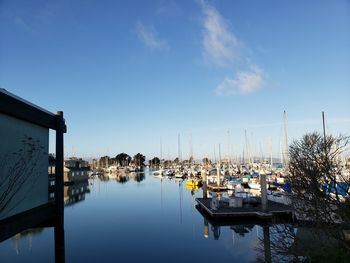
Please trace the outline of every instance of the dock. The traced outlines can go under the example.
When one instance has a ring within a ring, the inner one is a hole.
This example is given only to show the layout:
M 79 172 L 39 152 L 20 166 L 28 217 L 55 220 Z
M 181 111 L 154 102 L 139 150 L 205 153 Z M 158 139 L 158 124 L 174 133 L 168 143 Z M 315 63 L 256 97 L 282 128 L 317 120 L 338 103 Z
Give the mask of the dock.
M 227 188 L 226 186 L 220 186 L 222 185 L 218 186 L 217 184 L 208 184 L 207 187 L 209 189 L 216 192 L 220 191 L 224 191 L 228 189 Z
M 215 210 L 211 208 L 210 204 L 211 202 L 211 198 L 195 198 L 199 208 L 200 209 L 211 217 L 214 218 L 230 218 L 245 217 L 265 219 L 270 219 L 278 217 L 293 217 L 293 210 L 291 206 L 289 206 L 268 200 L 268 207 L 265 211 L 260 204 L 253 206 L 245 206 L 237 208 L 238 207 L 229 207 L 228 203 L 223 201 L 219 201 L 219 208 Z

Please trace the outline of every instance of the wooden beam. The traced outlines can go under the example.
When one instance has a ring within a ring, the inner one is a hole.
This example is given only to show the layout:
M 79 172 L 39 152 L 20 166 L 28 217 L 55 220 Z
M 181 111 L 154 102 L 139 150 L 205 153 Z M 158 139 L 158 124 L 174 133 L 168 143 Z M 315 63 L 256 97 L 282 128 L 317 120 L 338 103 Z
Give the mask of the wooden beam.
M 58 216 L 63 216 L 64 208 L 64 139 L 63 135 L 66 129 L 65 122 L 63 116 L 63 112 L 59 111 L 56 115 L 56 128 L 57 126 L 56 135 L 56 157 L 55 180 L 55 193 L 56 211 Z
M 33 228 L 48 221 L 53 218 L 55 210 L 53 203 L 48 203 L 35 208 L 34 208 L 7 218 L 0 221 L 0 242 L 1 242 L 29 228 Z
M 56 130 L 57 129 L 56 122 L 56 118 L 54 114 L 24 100 L 10 93 L 3 89 L 0 89 L 0 112 L 13 117 L 44 127 Z
M 55 262 L 58 263 L 64 263 L 65 261 L 65 241 L 64 222 L 64 217 L 63 215 L 61 216 L 56 217 L 54 229 L 54 233 L 55 253 Z

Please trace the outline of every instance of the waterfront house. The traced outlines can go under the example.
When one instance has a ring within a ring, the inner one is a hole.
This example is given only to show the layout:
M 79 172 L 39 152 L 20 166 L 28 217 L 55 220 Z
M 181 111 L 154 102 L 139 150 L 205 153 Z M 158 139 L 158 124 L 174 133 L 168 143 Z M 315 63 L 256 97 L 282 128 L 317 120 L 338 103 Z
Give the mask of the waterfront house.
M 64 171 L 64 182 L 67 183 L 72 183 L 81 181 L 89 179 L 88 178 L 88 177 L 90 169 L 88 162 L 81 159 L 75 158 L 70 158 L 69 160 L 65 160 Z

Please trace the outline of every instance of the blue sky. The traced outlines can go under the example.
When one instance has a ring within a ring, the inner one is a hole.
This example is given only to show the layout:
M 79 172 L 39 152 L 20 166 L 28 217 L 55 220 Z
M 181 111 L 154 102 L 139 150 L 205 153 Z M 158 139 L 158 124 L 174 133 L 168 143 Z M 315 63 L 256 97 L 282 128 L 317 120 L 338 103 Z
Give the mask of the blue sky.
M 191 137 L 195 157 L 213 156 L 220 143 L 222 155 L 241 156 L 245 143 L 245 129 L 251 154 L 268 156 L 271 148 L 274 156 L 279 156 L 283 122 L 283 110 L 287 111 L 288 140 L 291 141 L 310 131 L 322 131 L 321 111 L 326 111 L 327 133 L 350 135 L 350 1 L 228 1 L 90 1 L 15 1 L 1 0 L 0 7 L 0 87 L 52 111 L 63 110 L 68 127 L 65 154 L 87 157 L 126 152 L 131 155 L 142 152 L 149 158 L 160 154 L 160 137 L 162 141 L 162 158 L 175 158 L 177 154 L 177 133 L 181 134 L 182 158 L 189 158 Z

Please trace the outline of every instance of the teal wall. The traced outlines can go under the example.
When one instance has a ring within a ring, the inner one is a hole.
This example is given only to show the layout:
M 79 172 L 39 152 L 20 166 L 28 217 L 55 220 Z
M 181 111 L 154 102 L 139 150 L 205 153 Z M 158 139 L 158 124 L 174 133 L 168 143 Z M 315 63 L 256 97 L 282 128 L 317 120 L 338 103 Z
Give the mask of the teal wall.
M 48 152 L 49 130 L 47 129 L 0 113 L 0 220 L 5 218 L 30 209 L 48 202 Z

